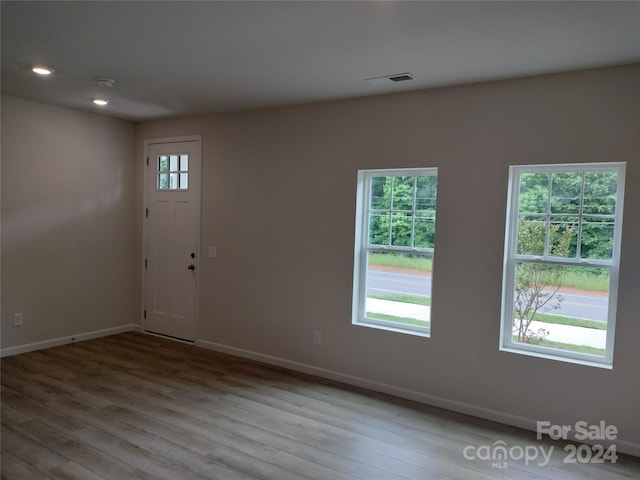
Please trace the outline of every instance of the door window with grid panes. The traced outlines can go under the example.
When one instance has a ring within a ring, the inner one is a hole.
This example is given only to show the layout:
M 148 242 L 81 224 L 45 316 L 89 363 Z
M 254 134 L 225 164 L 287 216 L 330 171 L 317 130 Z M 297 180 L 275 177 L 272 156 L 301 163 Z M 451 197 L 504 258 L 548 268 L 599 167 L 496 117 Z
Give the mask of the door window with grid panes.
M 156 186 L 157 190 L 187 190 L 189 182 L 188 174 L 189 168 L 189 161 L 188 154 L 173 154 L 169 155 L 161 155 L 157 157 L 157 181 Z

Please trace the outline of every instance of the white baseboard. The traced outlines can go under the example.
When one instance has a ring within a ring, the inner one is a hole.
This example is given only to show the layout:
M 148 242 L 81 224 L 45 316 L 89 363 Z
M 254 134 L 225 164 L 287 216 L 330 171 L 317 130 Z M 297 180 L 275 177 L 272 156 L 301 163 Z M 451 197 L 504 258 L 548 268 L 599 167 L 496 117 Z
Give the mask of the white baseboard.
M 58 346 L 96 338 L 108 336 L 129 331 L 142 331 L 140 325 L 130 324 L 101 330 L 81 333 L 63 337 L 6 348 L 0 350 L 0 357 L 5 357 Z
M 618 453 L 624 453 L 630 455 L 637 456 L 635 457 L 640 457 L 640 444 L 630 442 L 623 440 L 617 439 L 613 442 L 615 442 L 617 449 Z
M 372 380 L 277 357 L 204 340 L 196 340 L 194 345 L 204 348 L 258 361 L 300 372 L 309 374 L 387 394 L 428 405 L 516 427 L 535 432 L 537 428 L 537 420 L 525 417 L 510 414 L 495 410 L 424 393 Z M 618 452 L 640 457 L 640 444 L 617 439 L 615 443 Z

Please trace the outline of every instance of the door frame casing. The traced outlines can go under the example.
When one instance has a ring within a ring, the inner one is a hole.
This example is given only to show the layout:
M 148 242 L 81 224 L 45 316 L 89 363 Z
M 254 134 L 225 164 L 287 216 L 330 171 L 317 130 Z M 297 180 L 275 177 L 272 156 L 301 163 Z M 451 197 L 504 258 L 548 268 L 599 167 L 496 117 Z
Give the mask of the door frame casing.
M 151 145 L 187 142 L 196 142 L 200 160 L 199 165 L 198 177 L 197 181 L 198 193 L 196 197 L 196 250 L 197 254 L 194 260 L 196 265 L 195 276 L 195 290 L 193 311 L 194 313 L 194 335 L 193 344 L 197 339 L 197 335 L 199 323 L 199 315 L 200 255 L 201 211 L 202 189 L 202 165 L 203 161 L 202 150 L 202 134 L 171 137 L 153 138 L 144 140 L 143 164 L 143 172 L 142 179 L 143 188 L 142 209 L 140 213 L 143 222 L 142 235 L 142 248 L 141 269 L 142 289 L 140 313 L 141 330 L 146 334 L 146 321 L 144 313 L 146 309 L 147 293 L 146 285 L 147 279 L 145 263 L 147 256 L 147 225 L 146 216 L 148 188 L 147 176 L 149 173 L 147 169 L 147 161 L 149 154 L 149 149 Z M 178 339 L 174 339 L 180 341 L 185 341 Z

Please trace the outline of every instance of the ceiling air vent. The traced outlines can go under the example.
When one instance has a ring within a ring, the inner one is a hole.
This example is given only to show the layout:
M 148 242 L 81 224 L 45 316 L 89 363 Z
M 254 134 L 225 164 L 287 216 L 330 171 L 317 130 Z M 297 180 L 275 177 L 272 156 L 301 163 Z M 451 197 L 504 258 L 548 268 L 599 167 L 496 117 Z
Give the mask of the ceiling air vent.
M 384 85 L 389 85 L 394 83 L 398 83 L 413 80 L 414 78 L 411 73 L 405 72 L 407 73 L 402 73 L 384 76 L 365 79 L 365 81 L 373 85 L 379 86 Z
M 400 82 L 404 81 L 413 80 L 413 77 L 408 73 L 404 73 L 406 74 L 401 74 L 388 77 L 392 82 Z

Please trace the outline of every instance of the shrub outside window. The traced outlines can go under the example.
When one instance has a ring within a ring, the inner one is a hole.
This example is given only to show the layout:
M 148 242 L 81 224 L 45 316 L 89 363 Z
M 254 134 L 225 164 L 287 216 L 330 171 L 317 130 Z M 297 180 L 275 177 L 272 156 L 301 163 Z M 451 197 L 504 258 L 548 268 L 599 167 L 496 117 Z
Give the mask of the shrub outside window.
M 354 266 L 353 324 L 424 336 L 428 336 L 430 331 L 431 288 L 436 218 L 437 168 L 417 169 L 368 170 L 358 171 L 358 182 Z
M 529 166 L 511 166 L 510 172 L 503 282 L 501 349 L 509 351 L 608 367 L 612 365 L 621 236 L 625 163 L 597 163 Z

